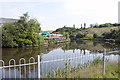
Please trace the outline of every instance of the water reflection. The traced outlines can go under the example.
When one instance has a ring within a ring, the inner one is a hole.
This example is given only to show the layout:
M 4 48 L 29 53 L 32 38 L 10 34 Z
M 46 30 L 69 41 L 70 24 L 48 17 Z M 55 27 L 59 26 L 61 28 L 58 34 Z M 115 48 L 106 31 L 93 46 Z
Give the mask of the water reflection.
M 48 53 L 53 50 L 57 48 L 61 47 L 61 45 L 51 45 L 49 46 L 45 46 L 35 47 L 31 47 L 17 48 L 2 48 L 2 58 L 5 62 L 5 65 L 8 65 L 9 64 L 9 60 L 13 58 L 14 59 L 15 59 L 17 63 L 15 64 L 18 64 L 20 58 L 25 58 L 27 63 L 28 61 L 29 63 L 29 58 L 32 57 L 33 57 L 37 60 L 36 58 L 38 57 L 36 56 L 41 54 L 42 57 L 42 54 L 40 53 L 46 53 L 44 54 Z
M 120 45 L 107 43 L 103 42 L 93 41 L 83 40 L 85 41 L 71 41 L 70 44 L 65 44 L 67 45 L 63 47 L 62 46 L 63 50 L 68 50 L 72 49 L 72 50 L 76 49 L 87 50 L 91 51 L 95 50 L 93 51 L 103 50 L 105 47 L 107 49 L 120 48 Z

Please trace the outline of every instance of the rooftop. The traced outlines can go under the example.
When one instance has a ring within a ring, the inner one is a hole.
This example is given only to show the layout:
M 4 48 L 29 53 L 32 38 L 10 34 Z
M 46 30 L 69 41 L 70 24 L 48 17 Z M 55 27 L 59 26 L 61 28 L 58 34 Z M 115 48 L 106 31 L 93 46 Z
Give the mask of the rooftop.
M 2 24 L 12 22 L 17 22 L 19 19 L 7 18 L 0 18 L 0 24 Z

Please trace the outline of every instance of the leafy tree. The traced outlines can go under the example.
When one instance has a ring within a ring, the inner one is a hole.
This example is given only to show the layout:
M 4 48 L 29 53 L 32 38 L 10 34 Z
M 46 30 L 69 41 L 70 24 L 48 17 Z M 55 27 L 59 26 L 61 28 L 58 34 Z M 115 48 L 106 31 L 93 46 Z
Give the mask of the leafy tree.
M 38 46 L 42 44 L 43 44 L 44 40 L 43 37 L 42 37 L 38 34 L 41 30 L 41 29 L 40 25 L 36 19 L 29 19 L 28 13 L 24 13 L 26 14 L 23 14 L 23 16 L 21 16 L 19 21 L 18 22 L 10 23 L 5 23 L 2 27 L 2 32 L 3 30 L 2 35 L 2 43 L 3 41 L 2 46 L 5 47 L 17 47 L 32 46 Z
M 81 32 L 79 32 L 76 36 L 76 38 L 82 38 L 86 36 Z
M 66 39 L 69 39 L 69 34 L 67 32 L 65 35 Z
M 111 34 L 108 32 L 106 32 L 102 34 L 103 38 L 106 39 L 110 39 L 111 38 Z
M 98 35 L 95 33 L 93 36 L 93 38 L 98 38 Z
M 115 27 L 120 26 L 120 24 L 116 23 L 112 24 L 110 23 L 107 23 L 98 25 L 94 24 L 91 24 L 90 27 L 93 28 L 91 27 L 96 28 L 109 27 Z
M 75 28 L 75 24 L 73 24 L 73 28 Z
M 76 37 L 76 35 L 74 34 L 72 34 L 68 37 L 72 40 L 74 40 Z
M 118 30 L 111 30 L 110 32 L 106 32 L 102 34 L 104 40 L 105 39 L 106 39 L 110 41 L 110 40 L 115 41 L 115 42 L 120 44 L 120 31 Z
M 81 25 L 81 30 L 82 28 L 82 23 Z
M 93 28 L 93 24 L 90 24 L 90 28 Z
M 84 30 L 86 27 L 86 23 L 84 23 Z

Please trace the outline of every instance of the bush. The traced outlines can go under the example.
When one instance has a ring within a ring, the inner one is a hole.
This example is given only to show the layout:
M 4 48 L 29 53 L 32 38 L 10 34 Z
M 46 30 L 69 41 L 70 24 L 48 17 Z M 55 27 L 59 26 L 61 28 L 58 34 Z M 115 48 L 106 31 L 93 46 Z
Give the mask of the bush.
M 118 30 L 111 30 L 110 32 L 106 32 L 101 35 L 101 37 L 106 41 L 114 43 L 113 42 L 120 44 L 120 31 Z
M 98 35 L 95 33 L 93 36 L 93 38 L 98 38 Z
M 38 34 L 41 30 L 40 24 L 38 23 L 36 19 L 30 19 L 29 21 L 29 18 L 28 13 L 24 13 L 26 14 L 23 14 L 23 16 L 21 16 L 19 21 L 17 22 L 11 23 L 7 23 L 3 24 L 2 29 L 2 47 L 17 47 L 32 46 L 38 46 L 43 44 L 44 42 L 44 41 L 43 37 Z
M 72 40 L 75 40 L 76 36 L 75 34 L 72 34 L 68 37 Z
M 83 33 L 79 32 L 76 36 L 76 38 L 82 38 L 86 36 L 83 34 Z

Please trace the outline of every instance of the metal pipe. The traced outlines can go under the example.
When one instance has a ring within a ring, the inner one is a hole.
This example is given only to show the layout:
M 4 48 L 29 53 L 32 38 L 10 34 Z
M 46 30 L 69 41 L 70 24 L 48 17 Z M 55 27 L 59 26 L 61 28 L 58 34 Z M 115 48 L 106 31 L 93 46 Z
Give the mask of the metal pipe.
M 106 49 L 104 49 L 103 58 L 103 76 L 105 73 L 105 61 Z
M 38 77 L 40 80 L 40 55 L 37 56 L 38 68 Z

